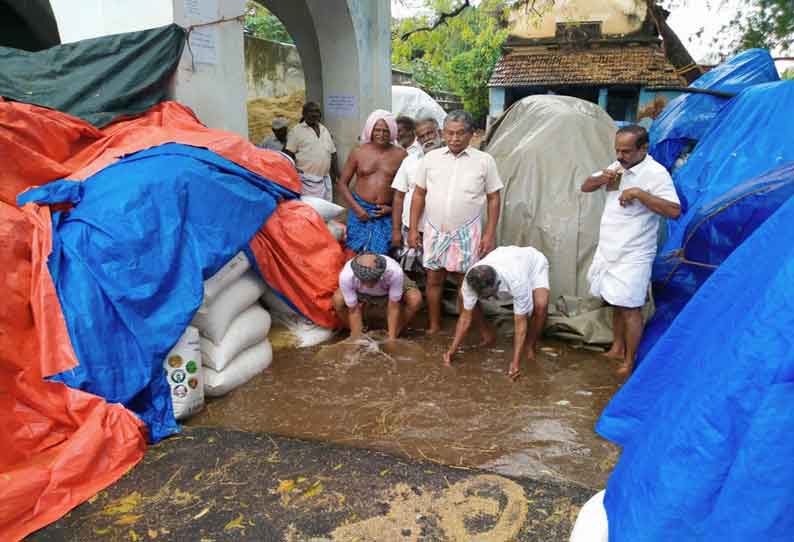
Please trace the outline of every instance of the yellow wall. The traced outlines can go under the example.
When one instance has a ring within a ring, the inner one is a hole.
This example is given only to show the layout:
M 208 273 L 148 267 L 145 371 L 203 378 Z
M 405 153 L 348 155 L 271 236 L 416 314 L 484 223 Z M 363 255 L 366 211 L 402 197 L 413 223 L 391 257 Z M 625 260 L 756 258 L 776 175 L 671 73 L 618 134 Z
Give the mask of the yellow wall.
M 552 3 L 548 0 L 536 0 L 536 9 L 541 13 L 541 17 L 523 7 L 517 7 L 510 13 L 511 35 L 531 39 L 555 37 L 556 22 L 601 21 L 603 35 L 618 35 L 627 34 L 639 30 L 645 19 L 647 8 L 644 0 L 557 0 Z

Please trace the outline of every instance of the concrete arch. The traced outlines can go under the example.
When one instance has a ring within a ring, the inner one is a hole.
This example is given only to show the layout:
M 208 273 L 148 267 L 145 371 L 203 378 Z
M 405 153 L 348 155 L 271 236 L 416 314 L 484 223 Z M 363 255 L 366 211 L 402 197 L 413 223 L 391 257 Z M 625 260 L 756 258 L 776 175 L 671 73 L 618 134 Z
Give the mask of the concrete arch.
M 304 69 L 308 98 L 323 104 L 325 123 L 333 134 L 342 161 L 357 142 L 357 137 L 368 114 L 376 108 L 390 109 L 391 99 L 391 67 L 390 2 L 382 0 L 256 0 L 275 14 L 285 25 L 295 41 Z M 50 6 L 57 22 L 57 32 L 64 43 L 116 33 L 141 30 L 173 23 L 186 27 L 212 23 L 201 30 L 214 49 L 209 61 L 199 64 L 185 52 L 172 84 L 171 96 L 194 110 L 206 125 L 236 132 L 247 137 L 246 84 L 243 48 L 243 27 L 239 18 L 245 11 L 245 0 L 82 0 L 78 11 L 74 9 L 74 0 L 31 0 L 27 3 Z

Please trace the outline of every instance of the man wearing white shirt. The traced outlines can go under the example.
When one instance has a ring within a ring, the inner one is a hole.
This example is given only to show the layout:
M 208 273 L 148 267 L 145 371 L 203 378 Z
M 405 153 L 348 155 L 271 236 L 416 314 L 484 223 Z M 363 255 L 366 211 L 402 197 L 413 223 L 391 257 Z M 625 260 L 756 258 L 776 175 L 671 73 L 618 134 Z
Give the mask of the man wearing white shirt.
M 581 190 L 586 193 L 602 190 L 606 190 L 606 202 L 601 221 L 599 241 L 588 275 L 592 295 L 600 297 L 614 308 L 612 348 L 604 355 L 623 361 L 617 373 L 627 377 L 633 369 L 636 354 L 643 332 L 641 309 L 645 302 L 650 281 L 652 265 L 657 249 L 657 236 L 660 216 L 676 219 L 681 215 L 680 203 L 669 173 L 648 154 L 648 133 L 641 126 L 631 125 L 619 129 L 615 139 L 616 161 L 604 170 L 594 173 L 583 183 Z
M 422 148 L 416 137 L 416 129 L 417 125 L 413 118 L 406 115 L 399 115 L 396 119 L 398 129 L 397 140 L 400 146 L 410 155 L 417 154 L 422 155 Z
M 415 189 L 415 174 L 418 166 L 425 153 L 444 146 L 437 121 L 431 117 L 417 120 L 416 127 L 416 139 L 419 145 L 419 150 L 413 154 L 408 150 L 408 155 L 403 161 L 391 185 L 395 192 L 392 204 L 392 248 L 400 248 L 407 240 L 410 223 L 411 200 Z M 424 228 L 424 217 L 420 217 L 418 224 L 418 229 L 421 235 Z
M 449 349 L 444 356 L 444 364 L 449 366 L 453 357 L 471 326 L 473 311 L 479 299 L 495 298 L 502 302 L 512 302 L 515 322 L 514 350 L 508 375 L 514 379 L 520 375 L 520 364 L 525 352 L 528 361 L 535 361 L 535 349 L 546 318 L 550 292 L 549 283 L 549 264 L 545 256 L 539 251 L 531 247 L 506 246 L 495 249 L 469 269 L 465 276 L 461 290 L 462 310 L 458 320 L 453 341 Z

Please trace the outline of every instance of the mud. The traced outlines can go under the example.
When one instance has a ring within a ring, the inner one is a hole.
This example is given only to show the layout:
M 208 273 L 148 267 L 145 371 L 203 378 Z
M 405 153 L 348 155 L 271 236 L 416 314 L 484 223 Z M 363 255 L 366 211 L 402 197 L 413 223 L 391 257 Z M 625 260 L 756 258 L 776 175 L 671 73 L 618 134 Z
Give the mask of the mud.
M 442 366 L 441 357 L 449 343 L 454 321 L 449 320 L 440 336 L 427 338 L 421 330 L 409 329 L 406 338 L 389 345 L 378 341 L 380 332 L 373 333 L 374 340 L 346 341 L 318 348 L 276 351 L 272 368 L 227 396 L 208 403 L 204 411 L 187 423 L 192 426 L 217 426 L 317 440 L 389 452 L 400 456 L 464 468 L 480 468 L 510 476 L 572 483 L 596 489 L 603 488 L 617 457 L 618 449 L 595 434 L 593 428 L 601 411 L 620 384 L 614 373 L 617 364 L 593 352 L 575 350 L 562 342 L 543 342 L 535 362 L 522 364 L 522 376 L 514 383 L 506 375 L 512 349 L 511 338 L 501 334 L 498 342 L 490 348 L 476 348 L 474 335 L 451 369 Z

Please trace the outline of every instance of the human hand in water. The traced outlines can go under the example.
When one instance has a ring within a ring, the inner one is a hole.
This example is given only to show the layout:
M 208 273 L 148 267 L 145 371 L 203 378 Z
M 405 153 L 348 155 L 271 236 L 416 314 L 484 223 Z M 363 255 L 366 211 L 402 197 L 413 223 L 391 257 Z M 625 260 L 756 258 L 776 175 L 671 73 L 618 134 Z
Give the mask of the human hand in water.
M 376 208 L 375 215 L 377 217 L 382 217 L 391 215 L 392 209 L 392 207 L 387 205 L 380 205 Z
M 444 365 L 448 367 L 451 366 L 452 362 L 452 357 L 455 353 L 451 350 L 446 352 L 443 356 Z

